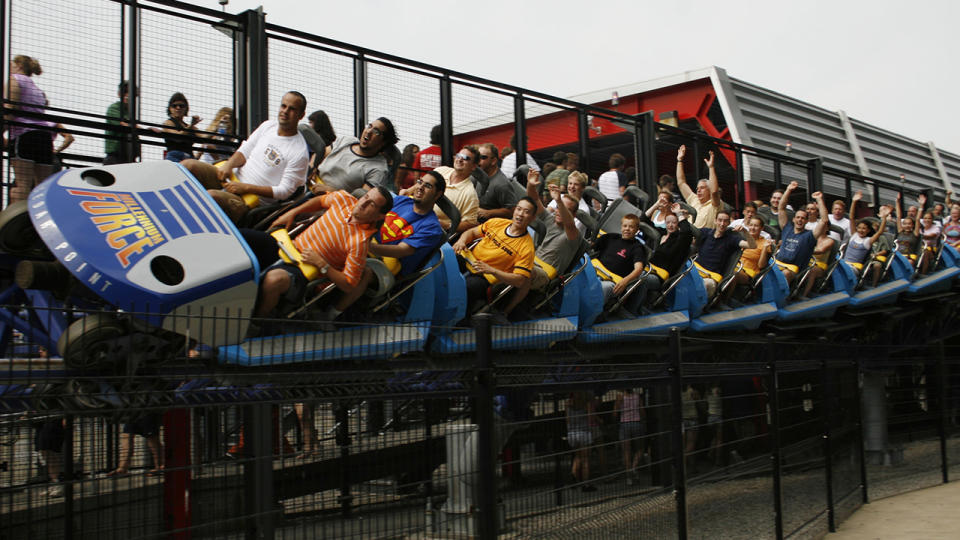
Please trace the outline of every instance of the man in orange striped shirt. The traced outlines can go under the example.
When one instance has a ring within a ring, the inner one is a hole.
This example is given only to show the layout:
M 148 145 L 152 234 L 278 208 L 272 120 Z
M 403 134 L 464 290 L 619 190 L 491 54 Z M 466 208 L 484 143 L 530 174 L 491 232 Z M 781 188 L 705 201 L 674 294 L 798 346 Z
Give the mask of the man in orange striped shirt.
M 389 191 L 377 185 L 358 200 L 345 191 L 337 191 L 313 198 L 280 216 L 271 226 L 289 228 L 297 215 L 324 210 L 324 214 L 294 240 L 294 244 L 301 253 L 302 260 L 317 267 L 321 274 L 331 281 L 344 293 L 350 293 L 360 282 L 364 270 L 369 238 L 378 230 L 379 224 L 392 207 L 393 199 Z M 306 278 L 298 267 L 280 261 L 267 270 L 261 283 L 256 317 L 265 317 L 275 308 L 281 297 L 285 295 L 293 301 L 302 298 L 306 284 Z M 330 308 L 324 319 L 331 320 L 341 313 L 339 304 Z

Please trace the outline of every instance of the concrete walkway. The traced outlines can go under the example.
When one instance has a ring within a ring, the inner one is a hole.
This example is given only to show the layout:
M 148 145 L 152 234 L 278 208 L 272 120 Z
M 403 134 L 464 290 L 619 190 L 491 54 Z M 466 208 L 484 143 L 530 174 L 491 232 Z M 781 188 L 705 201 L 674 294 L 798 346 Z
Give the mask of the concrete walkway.
M 928 540 L 960 538 L 960 514 L 957 510 L 960 506 L 960 480 L 946 484 L 920 490 L 880 500 L 864 506 L 838 527 L 838 532 L 826 535 L 824 540 L 837 540 L 920 539 Z

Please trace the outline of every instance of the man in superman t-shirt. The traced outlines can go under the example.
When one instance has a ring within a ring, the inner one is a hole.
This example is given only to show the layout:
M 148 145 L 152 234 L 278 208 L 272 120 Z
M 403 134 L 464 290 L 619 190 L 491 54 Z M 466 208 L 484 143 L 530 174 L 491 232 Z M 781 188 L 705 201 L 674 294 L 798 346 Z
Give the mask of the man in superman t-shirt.
M 370 245 L 369 252 L 378 256 L 399 259 L 400 267 L 399 275 L 405 275 L 416 271 L 424 259 L 443 241 L 444 232 L 433 209 L 437 200 L 443 196 L 445 189 L 445 181 L 441 175 L 430 170 L 402 195 L 394 197 L 394 208 L 386 215 L 384 222 L 376 236 L 377 242 Z

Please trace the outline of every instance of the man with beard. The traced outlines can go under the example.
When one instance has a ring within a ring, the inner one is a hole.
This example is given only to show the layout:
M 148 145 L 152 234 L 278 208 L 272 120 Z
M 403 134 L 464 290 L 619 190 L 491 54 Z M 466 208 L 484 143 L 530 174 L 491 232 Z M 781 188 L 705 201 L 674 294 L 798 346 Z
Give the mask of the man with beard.
M 482 222 L 494 217 L 505 218 L 510 217 L 517 202 L 524 194 L 523 189 L 518 183 L 507 178 L 499 168 L 499 152 L 496 146 L 491 143 L 479 144 L 479 168 L 483 170 L 489 179 L 485 187 L 479 184 L 476 186 L 478 193 L 479 201 L 478 220 Z
M 326 156 L 317 168 L 317 182 L 311 189 L 316 193 L 344 190 L 352 192 L 360 188 L 368 189 L 378 186 L 389 187 L 392 182 L 386 157 L 382 153 L 396 144 L 398 137 L 391 121 L 383 116 L 367 124 L 359 139 L 352 136 L 339 136 L 326 148 Z

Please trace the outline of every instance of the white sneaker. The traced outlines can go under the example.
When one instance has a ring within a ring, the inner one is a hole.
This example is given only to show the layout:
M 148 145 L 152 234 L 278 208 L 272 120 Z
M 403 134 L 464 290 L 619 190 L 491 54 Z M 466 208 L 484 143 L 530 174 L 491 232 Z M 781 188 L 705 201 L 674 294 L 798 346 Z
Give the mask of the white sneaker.
M 49 497 L 63 497 L 63 488 L 60 483 L 56 483 L 47 489 L 45 494 Z

